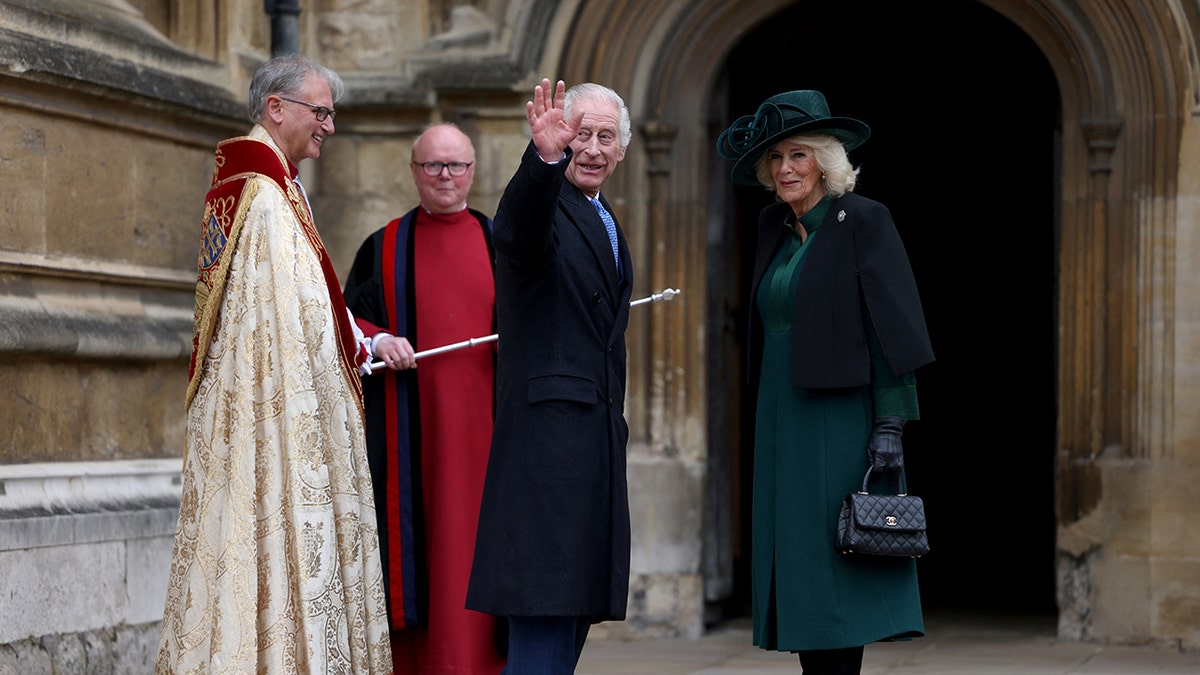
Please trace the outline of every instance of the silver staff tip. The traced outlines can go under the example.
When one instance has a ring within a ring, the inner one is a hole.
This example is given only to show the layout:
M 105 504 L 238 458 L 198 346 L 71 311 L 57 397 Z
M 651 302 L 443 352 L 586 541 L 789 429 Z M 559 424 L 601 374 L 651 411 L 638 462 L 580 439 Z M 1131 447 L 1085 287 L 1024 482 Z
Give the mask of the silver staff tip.
M 681 289 L 671 289 L 669 288 L 664 290 L 661 294 L 662 299 L 665 301 L 669 301 L 673 299 L 677 295 L 681 293 Z

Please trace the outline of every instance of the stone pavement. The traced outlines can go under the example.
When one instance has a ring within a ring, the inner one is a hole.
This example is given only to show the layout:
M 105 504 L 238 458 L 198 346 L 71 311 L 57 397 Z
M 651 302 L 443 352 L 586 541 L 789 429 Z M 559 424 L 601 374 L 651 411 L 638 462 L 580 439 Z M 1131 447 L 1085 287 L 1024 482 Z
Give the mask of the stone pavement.
M 938 611 L 926 613 L 926 637 L 911 642 L 868 645 L 865 653 L 863 675 L 905 674 L 910 675 L 1049 675 L 1072 674 L 1147 675 L 1158 673 L 1198 675 L 1200 671 L 1200 651 L 1183 652 L 1176 648 L 1145 646 L 1105 645 L 1059 640 L 1055 637 L 1055 619 L 1051 616 L 1036 617 Z M 585 646 L 576 674 L 584 675 L 800 675 L 797 656 L 760 650 L 752 645 L 749 619 L 740 619 L 710 631 L 699 640 L 671 639 L 632 641 L 593 639 Z

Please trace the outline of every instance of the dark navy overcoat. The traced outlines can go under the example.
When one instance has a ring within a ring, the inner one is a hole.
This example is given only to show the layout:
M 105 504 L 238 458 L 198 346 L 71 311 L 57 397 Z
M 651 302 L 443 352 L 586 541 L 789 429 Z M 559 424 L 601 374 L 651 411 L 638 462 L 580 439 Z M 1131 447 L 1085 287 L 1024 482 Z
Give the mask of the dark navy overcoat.
M 531 144 L 498 204 L 494 225 L 498 342 L 496 418 L 466 607 L 498 616 L 586 616 L 595 621 L 625 618 L 631 553 L 626 473 L 627 424 L 623 412 L 626 378 L 626 330 L 632 284 L 632 263 L 619 225 L 620 273 L 601 218 L 582 192 L 564 178 L 570 156 L 554 165 L 543 162 Z

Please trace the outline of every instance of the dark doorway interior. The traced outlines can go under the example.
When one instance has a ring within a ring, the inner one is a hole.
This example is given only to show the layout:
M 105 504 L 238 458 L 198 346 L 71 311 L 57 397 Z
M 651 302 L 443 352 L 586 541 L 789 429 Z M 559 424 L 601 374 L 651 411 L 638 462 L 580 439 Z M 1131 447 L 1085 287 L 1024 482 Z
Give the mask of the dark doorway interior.
M 1047 61 L 1029 37 L 1007 19 L 979 3 L 950 0 L 904 3 L 887 0 L 810 0 L 797 3 L 753 30 L 729 57 L 714 107 L 726 109 L 727 119 L 713 121 L 721 129 L 734 117 L 751 113 L 766 96 L 792 89 L 820 89 L 835 115 L 859 118 L 872 126 L 872 138 L 850 156 L 862 170 L 856 191 L 889 206 L 908 251 L 921 291 L 937 361 L 917 373 L 922 419 L 909 425 L 904 436 L 910 491 L 926 498 L 932 553 L 918 562 L 926 607 L 1051 612 L 1056 608 L 1054 579 L 1056 404 L 1057 139 L 1061 125 L 1058 87 Z M 749 478 L 753 444 L 754 392 L 742 387 L 735 466 L 738 522 L 732 612 L 743 610 L 748 597 Z M 721 255 L 740 269 L 733 321 L 744 325 L 756 214 L 772 197 L 762 189 L 735 187 L 727 180 L 712 187 L 728 194 L 732 248 Z

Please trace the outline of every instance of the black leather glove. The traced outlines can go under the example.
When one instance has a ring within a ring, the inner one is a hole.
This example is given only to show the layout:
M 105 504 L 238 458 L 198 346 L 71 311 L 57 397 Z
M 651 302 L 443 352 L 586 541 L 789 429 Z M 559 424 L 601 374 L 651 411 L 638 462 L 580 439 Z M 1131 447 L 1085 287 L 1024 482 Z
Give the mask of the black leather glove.
M 884 416 L 875 418 L 872 432 L 867 446 L 868 458 L 873 472 L 897 472 L 903 469 L 904 464 L 901 437 L 905 419 L 895 416 Z

